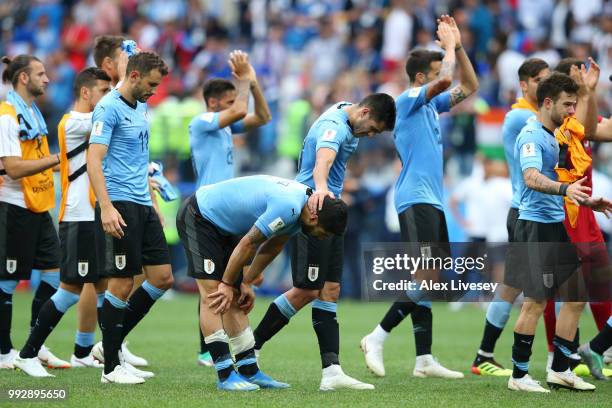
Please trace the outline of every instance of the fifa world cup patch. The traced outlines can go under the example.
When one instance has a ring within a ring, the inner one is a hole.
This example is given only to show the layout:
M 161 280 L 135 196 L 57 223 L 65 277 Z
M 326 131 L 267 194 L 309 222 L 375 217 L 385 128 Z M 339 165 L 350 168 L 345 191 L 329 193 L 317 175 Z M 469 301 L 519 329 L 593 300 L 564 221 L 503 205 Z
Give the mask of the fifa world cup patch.
M 78 274 L 82 277 L 86 276 L 88 273 L 88 271 L 89 263 L 86 261 L 82 262 L 78 262 L 78 266 L 77 270 Z
M 534 157 L 536 156 L 535 143 L 531 142 L 523 145 L 521 151 L 521 157 Z
M 95 121 L 92 128 L 92 136 L 101 136 L 102 134 L 104 123 L 101 121 Z
M 212 274 L 215 270 L 215 263 L 210 259 L 204 259 L 204 271 L 208 274 Z
M 328 129 L 324 131 L 322 138 L 323 141 L 333 141 L 337 133 L 337 131 L 333 129 Z
M 115 258 L 115 265 L 118 270 L 122 270 L 125 268 L 126 264 L 126 255 L 116 255 Z
M 211 123 L 213 122 L 214 116 L 214 112 L 207 112 L 200 115 L 200 119 L 206 122 Z
M 6 262 L 6 269 L 8 274 L 12 274 L 16 272 L 17 268 L 17 260 L 15 259 L 7 259 Z
M 411 88 L 408 93 L 408 96 L 414 98 L 414 97 L 418 97 L 420 93 L 421 89 L 421 87 L 417 87 L 415 88 Z
M 276 232 L 280 229 L 284 227 L 285 225 L 284 221 L 279 217 L 278 217 L 272 221 L 272 222 L 268 224 L 268 226 L 272 232 Z

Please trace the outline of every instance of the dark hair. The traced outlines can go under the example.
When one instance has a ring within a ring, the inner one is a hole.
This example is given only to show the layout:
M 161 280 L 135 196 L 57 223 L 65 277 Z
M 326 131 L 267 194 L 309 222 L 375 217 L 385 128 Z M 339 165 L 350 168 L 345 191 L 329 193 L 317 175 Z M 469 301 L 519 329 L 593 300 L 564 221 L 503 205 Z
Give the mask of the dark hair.
M 431 70 L 431 63 L 435 61 L 443 61 L 444 54 L 440 52 L 423 49 L 417 49 L 410 52 L 409 56 L 406 62 L 405 69 L 411 82 L 415 81 L 417 73 L 420 72 L 426 74 Z
M 135 54 L 129 58 L 127 66 L 127 74 L 133 71 L 136 71 L 143 75 L 147 75 L 154 70 L 159 70 L 162 76 L 168 75 L 168 67 L 160 56 L 153 52 L 141 52 L 136 54 Z
M 545 69 L 549 68 L 549 65 L 543 60 L 539 58 L 529 58 L 522 63 L 518 71 L 519 81 L 528 81 L 529 78 L 533 78 L 537 77 L 540 72 Z
M 573 66 L 580 68 L 584 63 L 583 61 L 577 58 L 572 57 L 569 57 L 562 59 L 558 64 L 555 69 L 555 71 L 568 75 L 570 74 L 571 68 Z
M 96 37 L 93 51 L 93 55 L 94 61 L 97 67 L 101 67 L 103 62 L 106 57 L 113 59 L 115 55 L 117 49 L 120 49 L 123 41 L 126 39 L 122 36 L 108 35 L 101 35 L 103 36 Z
M 555 72 L 540 82 L 538 85 L 536 93 L 537 97 L 538 107 L 541 107 L 545 98 L 550 98 L 556 102 L 563 91 L 569 94 L 576 94 L 579 88 L 578 84 L 573 79 L 567 75 L 562 73 Z
M 90 67 L 81 71 L 77 76 L 74 82 L 73 91 L 75 99 L 78 99 L 80 96 L 80 91 L 82 87 L 91 88 L 95 86 L 97 80 L 107 81 L 111 81 L 111 79 L 105 71 L 100 68 L 94 67 Z
M 205 82 L 203 88 L 203 96 L 207 105 L 209 98 L 218 98 L 222 97 L 225 92 L 232 91 L 236 89 L 234 85 L 231 81 L 223 79 L 215 78 Z
M 396 110 L 395 101 L 390 95 L 383 93 L 377 93 L 366 96 L 359 104 L 359 106 L 365 106 L 370 108 L 370 114 L 371 118 L 378 122 L 384 122 L 386 130 L 393 130 L 395 124 Z
M 18 77 L 20 73 L 25 72 L 29 75 L 31 70 L 30 65 L 32 61 L 36 61 L 41 62 L 37 57 L 30 55 L 21 54 L 12 59 L 6 56 L 2 57 L 1 61 L 7 65 L 2 75 L 2 80 L 4 84 L 9 82 L 15 87 L 18 82 Z
M 347 224 L 348 211 L 346 203 L 340 199 L 334 199 L 328 196 L 324 198 L 322 209 L 318 213 L 318 223 L 324 230 L 337 236 L 341 235 L 345 232 Z

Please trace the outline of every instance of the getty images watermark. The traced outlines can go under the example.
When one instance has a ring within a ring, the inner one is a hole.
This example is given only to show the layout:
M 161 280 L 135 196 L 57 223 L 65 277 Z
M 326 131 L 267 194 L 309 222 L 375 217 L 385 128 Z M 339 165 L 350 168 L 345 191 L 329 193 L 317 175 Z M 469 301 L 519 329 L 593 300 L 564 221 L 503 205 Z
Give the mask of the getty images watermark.
M 363 245 L 362 296 L 368 300 L 394 301 L 407 296 L 411 301 L 451 301 L 474 302 L 500 300 L 499 294 L 503 284 L 522 290 L 525 296 L 537 298 L 552 298 L 568 301 L 607 301 L 611 300 L 612 269 L 607 247 L 603 244 L 539 243 L 487 243 L 481 242 L 459 243 L 368 243 Z

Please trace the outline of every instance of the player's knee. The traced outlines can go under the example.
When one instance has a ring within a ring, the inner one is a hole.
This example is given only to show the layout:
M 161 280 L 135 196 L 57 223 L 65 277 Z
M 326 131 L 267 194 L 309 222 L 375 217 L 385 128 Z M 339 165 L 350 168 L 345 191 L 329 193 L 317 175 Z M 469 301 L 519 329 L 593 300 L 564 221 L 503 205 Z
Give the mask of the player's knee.
M 170 273 L 166 273 L 168 274 L 163 274 L 155 277 L 151 277 L 147 279 L 152 285 L 159 289 L 163 290 L 167 290 L 171 288 L 172 288 L 174 281 L 173 275 Z
M 505 285 L 503 285 L 502 290 L 500 296 L 501 299 L 509 303 L 513 303 L 518 296 L 520 295 L 521 291 L 521 290 L 516 288 Z
M 311 290 L 307 289 L 294 288 L 291 292 L 291 294 L 287 296 L 288 299 L 291 304 L 298 309 L 318 298 L 318 296 L 320 291 L 316 289 Z
M 564 302 L 561 308 L 565 308 L 575 314 L 579 313 L 578 314 L 582 312 L 585 307 L 586 303 L 584 302 Z
M 532 301 L 528 302 L 524 302 L 522 308 L 522 313 L 528 316 L 533 318 L 537 318 L 542 315 L 546 305 L 546 301 Z
M 340 283 L 334 282 L 326 282 L 324 288 L 320 291 L 319 299 L 326 301 L 335 302 L 339 299 L 340 293 Z

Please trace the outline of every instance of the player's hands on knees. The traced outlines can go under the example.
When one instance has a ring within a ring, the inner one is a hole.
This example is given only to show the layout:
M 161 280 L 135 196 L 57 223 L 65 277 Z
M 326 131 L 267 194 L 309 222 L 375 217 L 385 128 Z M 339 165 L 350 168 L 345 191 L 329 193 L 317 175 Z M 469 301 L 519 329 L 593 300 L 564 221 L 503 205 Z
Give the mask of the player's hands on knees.
M 118 239 L 121 239 L 124 235 L 123 227 L 127 226 L 120 213 L 116 210 L 112 204 L 108 205 L 101 208 L 101 220 L 103 229 L 105 233 L 109 234 Z
M 213 293 L 208 295 L 210 309 L 216 314 L 222 314 L 226 312 L 229 308 L 233 299 L 234 293 L 234 289 L 232 286 L 228 285 L 223 282 L 220 282 L 217 288 L 217 291 Z
M 569 185 L 565 195 L 576 204 L 579 205 L 586 200 L 590 198 L 588 194 L 591 190 L 591 188 L 582 184 L 586 181 L 586 177 L 584 177 Z
M 322 208 L 325 197 L 328 196 L 331 198 L 335 198 L 334 194 L 327 190 L 317 190 L 309 197 L 308 201 L 308 205 L 309 209 L 312 214 L 317 214 Z
M 240 287 L 240 296 L 238 300 L 238 304 L 241 309 L 247 314 L 253 309 L 254 305 L 255 298 L 255 294 L 251 286 L 243 282 Z
M 230 57 L 229 64 L 233 74 L 237 79 L 242 80 L 250 80 L 251 72 L 252 67 L 251 66 L 248 59 L 248 54 L 239 50 L 235 50 L 230 53 Z

